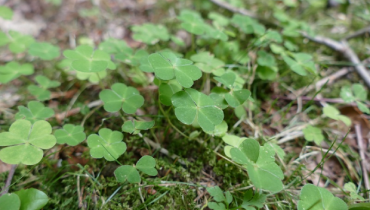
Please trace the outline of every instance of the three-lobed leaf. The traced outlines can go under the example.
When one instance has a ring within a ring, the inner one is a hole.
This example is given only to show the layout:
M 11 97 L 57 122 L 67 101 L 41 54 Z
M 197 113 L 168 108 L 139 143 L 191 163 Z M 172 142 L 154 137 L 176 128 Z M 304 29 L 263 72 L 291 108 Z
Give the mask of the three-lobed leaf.
M 35 41 L 33 37 L 28 35 L 24 35 L 18 32 L 14 31 L 10 31 L 7 33 L 0 32 L 0 46 L 8 45 L 9 50 L 14 53 L 20 53 L 25 51 L 31 43 L 35 42 Z
M 32 65 L 30 64 L 20 64 L 16 62 L 12 61 L 13 62 L 9 62 L 4 66 L 0 66 L 0 83 L 7 83 L 21 76 L 22 75 L 31 75 L 34 73 L 34 69 Z
M 28 189 L 23 189 L 19 191 L 15 192 L 15 194 L 17 194 L 21 202 L 21 205 L 19 210 L 37 210 L 41 209 L 48 203 L 49 199 L 47 195 L 43 192 L 39 190 L 32 188 Z
M 48 107 L 45 107 L 43 103 L 36 101 L 31 101 L 27 103 L 27 108 L 23 106 L 18 106 L 18 109 L 19 111 L 15 116 L 16 119 L 24 119 L 34 122 L 38 120 L 44 120 L 53 116 L 54 114 L 54 110 Z
M 108 89 L 102 90 L 99 94 L 99 98 L 103 101 L 104 105 L 104 109 L 109 112 L 116 112 L 122 109 L 125 113 L 130 114 L 134 114 L 138 108 L 140 108 L 144 103 L 144 98 L 142 97 L 137 89 L 133 87 L 129 87 L 122 83 L 116 83 L 112 85 L 110 90 Z
M 35 42 L 29 45 L 28 53 L 36 57 L 40 57 L 43 60 L 51 60 L 55 58 L 59 57 L 60 53 L 60 48 L 49 43 L 43 42 Z
M 351 125 L 351 119 L 346 116 L 340 114 L 339 110 L 334 107 L 330 105 L 326 105 L 323 109 L 323 113 L 330 118 L 335 120 L 339 120 L 346 124 L 347 126 Z
M 122 131 L 133 134 L 137 134 L 140 133 L 141 130 L 147 130 L 153 127 L 155 123 L 154 121 L 146 121 L 128 120 L 130 121 L 125 121 L 123 125 L 122 126 Z
M 65 143 L 71 146 L 75 146 L 77 145 L 86 139 L 86 134 L 84 133 L 84 129 L 82 126 L 69 124 L 65 124 L 62 129 L 59 129 L 54 132 L 54 134 L 57 140 L 57 143 L 61 144 L 65 144 Z
M 121 132 L 115 131 L 105 128 L 99 130 L 99 135 L 95 134 L 91 134 L 87 139 L 88 146 L 90 149 L 90 153 L 93 158 L 104 158 L 109 161 L 113 161 L 117 159 L 125 152 L 127 147 L 126 146 L 125 142 L 121 141 L 123 140 L 123 135 Z
M 215 128 L 215 126 L 219 124 L 223 121 L 224 115 L 223 111 L 215 105 L 214 101 L 208 96 L 204 94 L 193 89 L 188 88 L 183 91 L 178 92 L 172 96 L 172 103 L 175 108 L 175 114 L 178 119 L 183 123 L 189 125 L 197 122 L 201 128 L 205 131 L 212 132 Z
M 131 28 L 134 33 L 132 37 L 133 37 L 134 40 L 146 43 L 151 45 L 155 44 L 161 40 L 164 41 L 168 41 L 170 37 L 170 35 L 166 27 L 162 25 L 157 25 L 150 23 L 146 23 L 142 25 L 136 25 Z
M 6 20 L 11 20 L 13 16 L 13 12 L 9 7 L 5 6 L 0 6 L 0 17 Z
M 54 146 L 56 142 L 56 138 L 52 135 L 51 136 L 52 129 L 51 125 L 46 121 L 41 120 L 31 123 L 30 121 L 21 119 L 14 122 L 10 127 L 8 132 L 0 133 L 0 146 L 10 146 L 0 150 L 0 159 L 4 162 L 10 164 L 18 164 L 22 163 L 26 165 L 33 165 L 38 163 L 42 159 L 43 155 L 42 149 L 49 149 Z
M 318 145 L 322 144 L 321 143 L 324 139 L 324 137 L 320 128 L 318 128 L 310 125 L 303 129 L 303 133 L 306 140 L 309 141 L 313 141 Z
M 60 86 L 60 82 L 56 81 L 49 80 L 47 77 L 41 75 L 37 75 L 35 78 L 35 79 L 39 85 L 40 86 L 32 85 L 28 86 L 27 90 L 28 89 L 32 95 L 36 96 L 37 99 L 41 101 L 50 99 L 51 93 L 49 90 L 46 89 L 50 88 L 54 88 Z
M 125 182 L 126 180 L 130 183 L 140 183 L 141 179 L 140 175 L 138 171 L 139 170 L 148 175 L 152 176 L 156 176 L 158 173 L 156 169 L 155 168 L 156 163 L 154 158 L 150 156 L 143 156 L 143 157 L 139 159 L 135 166 L 124 165 L 117 168 L 114 172 L 116 178 L 118 182 Z

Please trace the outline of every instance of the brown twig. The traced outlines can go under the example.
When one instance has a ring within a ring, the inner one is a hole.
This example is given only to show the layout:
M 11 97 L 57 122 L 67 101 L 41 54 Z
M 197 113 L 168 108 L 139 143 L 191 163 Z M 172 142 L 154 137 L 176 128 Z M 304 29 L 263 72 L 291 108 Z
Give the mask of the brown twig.
M 233 6 L 225 1 L 219 0 L 209 0 L 211 1 L 217 5 L 221 7 L 226 9 L 235 13 L 240 13 L 240 14 L 254 18 L 258 18 L 257 15 L 250 11 L 242 8 L 237 8 Z
M 360 160 L 363 176 L 364 183 L 367 193 L 366 193 L 367 195 L 370 188 L 369 178 L 368 176 L 366 159 L 364 151 L 363 139 L 361 131 L 361 125 L 359 124 L 355 124 L 355 130 L 357 139 L 359 154 L 360 154 L 361 162 Z
M 56 120 L 60 123 L 62 122 L 64 118 L 71 116 L 80 112 L 80 108 L 79 107 L 77 108 L 72 109 L 68 111 L 67 111 L 57 114 L 55 114 L 55 116 Z M 91 108 L 102 105 L 104 103 L 100 100 L 95 100 L 97 101 L 89 102 L 91 103 L 87 104 L 87 107 Z
M 2 192 L 0 193 L 0 197 L 1 196 L 8 193 L 10 185 L 11 185 L 11 182 L 15 172 L 16 168 L 19 165 L 11 165 L 11 167 L 9 171 L 9 174 L 8 174 L 6 182 Z

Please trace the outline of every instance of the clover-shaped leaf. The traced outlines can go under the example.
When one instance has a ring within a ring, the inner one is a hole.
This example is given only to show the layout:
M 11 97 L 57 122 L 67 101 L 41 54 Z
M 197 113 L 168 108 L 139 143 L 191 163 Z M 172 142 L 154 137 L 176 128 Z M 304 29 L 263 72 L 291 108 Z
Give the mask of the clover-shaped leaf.
M 209 52 L 201 52 L 194 55 L 192 55 L 190 59 L 197 63 L 195 63 L 195 67 L 196 66 L 204 72 L 207 73 L 212 73 L 217 76 L 221 76 L 225 71 L 222 67 L 226 64 L 222 61 L 216 58 Z
M 40 86 L 32 85 L 28 86 L 28 89 L 32 95 L 36 96 L 37 99 L 41 101 L 50 99 L 51 92 L 46 89 L 50 88 L 54 88 L 60 86 L 60 82 L 56 81 L 49 80 L 47 77 L 40 75 L 39 75 L 35 77 L 35 79 L 39 85 Z
M 156 53 L 149 55 L 147 61 L 143 60 L 141 62 L 142 65 L 140 67 L 141 70 L 149 72 L 154 72 L 156 77 L 162 80 L 170 80 L 176 78 L 180 85 L 186 88 L 190 88 L 193 85 L 194 81 L 199 79 L 202 75 L 201 71 L 197 66 L 192 65 L 192 61 L 186 59 L 178 58 L 174 53 L 167 51 L 161 51 L 163 52 Z
M 172 105 L 171 100 L 172 95 L 182 90 L 182 86 L 175 80 L 171 80 L 167 83 L 162 83 L 160 84 L 158 89 L 159 91 L 159 99 L 161 103 L 167 106 L 168 106 Z
M 130 121 L 125 121 L 123 125 L 122 126 L 122 131 L 133 134 L 137 134 L 140 133 L 141 130 L 147 130 L 153 127 L 155 123 L 154 121 L 139 121 L 133 120 L 135 121 L 128 120 Z
M 283 40 L 282 37 L 279 32 L 270 29 L 263 35 L 256 40 L 254 44 L 256 46 L 264 47 L 271 43 L 271 42 L 282 43 Z
M 335 120 L 339 120 L 346 124 L 347 126 L 351 125 L 351 119 L 345 116 L 340 114 L 339 110 L 338 110 L 334 107 L 330 105 L 326 105 L 323 109 L 323 113 L 330 118 Z
M 54 115 L 54 111 L 51 108 L 45 107 L 43 103 L 36 101 L 31 101 L 27 103 L 28 108 L 27 108 L 23 106 L 18 106 L 18 109 L 19 111 L 15 116 L 16 119 L 25 119 L 31 121 L 32 123 L 38 120 L 44 120 L 53 116 Z
M 149 23 L 145 23 L 147 24 L 133 26 L 131 29 L 134 32 L 133 37 L 134 40 L 143 42 L 147 44 L 151 44 L 151 45 L 155 44 L 161 40 L 164 41 L 168 41 L 170 37 L 170 36 L 166 27 L 162 25 L 156 25 Z
M 154 158 L 150 156 L 146 155 L 142 157 L 141 157 L 136 164 L 136 168 L 146 174 L 151 176 L 155 176 L 159 173 L 158 172 L 155 168 L 156 163 Z
M 126 180 L 131 183 L 140 183 L 141 179 L 140 175 L 138 171 L 139 170 L 148 175 L 153 176 L 157 175 L 158 173 L 156 169 L 155 168 L 156 163 L 154 158 L 150 156 L 143 156 L 143 157 L 139 159 L 135 166 L 124 165 L 117 168 L 114 172 L 116 178 L 118 182 L 125 182 Z
M 77 71 L 76 73 L 76 77 L 80 80 L 87 80 L 92 83 L 94 84 L 98 84 L 100 80 L 101 80 L 107 76 L 107 72 L 105 69 L 104 71 L 96 72 L 87 73 L 85 72 L 81 72 Z
M 315 210 L 347 210 L 348 208 L 347 204 L 342 200 L 340 198 L 334 197 L 332 193 L 329 191 L 323 188 L 310 184 L 306 184 L 301 190 L 300 199 L 298 202 L 298 210 L 310 209 Z
M 214 12 L 210 12 L 208 15 L 208 19 L 209 18 L 213 20 L 213 24 L 216 25 L 223 26 L 227 26 L 229 23 L 230 22 L 228 18 L 224 16 L 219 13 Z
M 186 89 L 183 91 L 178 92 L 172 96 L 172 103 L 175 108 L 175 114 L 178 119 L 183 123 L 188 125 L 193 123 L 196 121 L 203 130 L 210 132 L 214 130 L 216 125 L 220 124 L 223 120 L 224 114 L 222 110 L 216 106 L 213 100 L 208 96 L 204 94 L 193 89 Z
M 22 64 L 22 65 L 16 62 L 13 61 L 8 63 L 4 66 L 0 66 L 0 83 L 7 83 L 21 76 L 22 75 L 31 75 L 34 73 L 34 69 L 32 65 L 30 64 Z
M 4 162 L 10 164 L 18 164 L 22 163 L 26 165 L 33 165 L 38 163 L 42 159 L 43 155 L 42 149 L 49 149 L 55 145 L 56 141 L 55 137 L 51 135 L 52 129 L 50 124 L 46 121 L 41 120 L 31 123 L 30 121 L 21 119 L 14 122 L 10 127 L 8 132 L 0 133 L 0 146 L 10 146 L 0 150 L 0 159 Z
M 221 137 L 225 135 L 228 130 L 228 126 L 226 122 L 227 121 L 221 121 L 223 122 L 215 126 L 215 129 L 211 132 L 205 132 L 207 133 L 214 136 L 218 136 Z
M 283 56 L 283 59 L 291 69 L 292 70 L 298 74 L 304 76 L 306 76 L 308 71 L 315 74 L 316 73 L 316 69 L 315 64 L 312 60 L 312 56 L 308 54 L 304 53 L 292 53 L 292 57 L 290 57 L 286 55 Z
M 114 69 L 116 68 L 115 64 L 111 61 L 110 55 L 104 51 L 100 50 L 96 50 L 94 51 L 93 47 L 92 47 L 88 45 L 80 45 L 74 50 L 65 50 L 63 53 L 64 56 L 70 60 L 71 60 L 71 66 L 74 70 L 84 72 L 98 72 L 103 71 L 107 69 Z
M 141 59 L 148 56 L 148 53 L 144 50 L 137 50 L 134 54 L 132 48 L 128 48 L 124 50 L 123 51 L 116 54 L 115 59 L 116 59 L 123 62 L 133 66 L 138 66 L 140 63 Z
M 99 44 L 99 49 L 105 51 L 106 53 L 116 55 L 116 54 L 124 51 L 128 49 L 131 49 L 127 44 L 125 41 L 112 38 L 110 38 L 104 41 Z
M 307 141 L 314 141 L 319 146 L 324 139 L 324 137 L 322 133 L 321 129 L 318 128 L 310 125 L 303 129 L 304 136 Z
M 273 192 L 278 192 L 283 189 L 283 185 L 281 181 L 284 177 L 283 173 L 279 166 L 275 162 L 275 157 L 274 159 L 275 151 L 271 147 L 259 146 L 258 142 L 253 139 L 246 139 L 240 144 L 238 148 L 230 148 L 230 154 L 233 160 L 238 163 L 243 165 L 247 170 L 249 176 L 251 180 L 255 187 L 259 188 Z
M 0 17 L 6 20 L 11 20 L 13 16 L 13 12 L 9 7 L 5 6 L 0 6 Z
M 240 30 L 247 34 L 253 34 L 261 35 L 265 33 L 265 27 L 259 23 L 254 19 L 250 17 L 241 15 L 239 14 L 234 14 L 230 22 L 240 28 Z
M 276 78 L 278 70 L 276 66 L 271 67 L 265 66 L 263 66 L 259 65 L 256 70 L 257 74 L 261 79 L 266 80 L 272 80 Z
M 121 132 L 115 131 L 105 128 L 99 130 L 99 135 L 95 134 L 91 134 L 88 138 L 87 140 L 88 146 L 90 149 L 90 153 L 93 158 L 100 158 L 104 157 L 105 159 L 109 161 L 113 161 L 119 158 L 126 150 L 126 146 L 125 142 L 121 141 L 123 140 L 123 135 Z
M 51 60 L 58 57 L 60 54 L 60 48 L 49 43 L 43 42 L 35 42 L 29 45 L 28 53 L 36 57 L 40 57 L 43 60 Z
M 365 113 L 369 114 L 370 112 L 370 111 L 366 104 L 362 103 L 366 101 L 367 97 L 367 92 L 363 85 L 356 83 L 358 84 L 353 84 L 352 87 L 348 86 L 345 86 L 341 88 L 341 90 L 340 95 L 343 100 L 348 103 L 355 102 L 360 110 Z
M 28 35 L 24 35 L 18 32 L 14 31 L 9 31 L 7 34 L 2 32 L 0 32 L 0 46 L 3 46 L 7 44 L 10 51 L 14 53 L 19 53 L 24 52 L 31 43 L 35 42 L 35 41 L 33 37 Z
M 350 192 L 350 195 L 351 199 L 356 200 L 360 200 L 364 201 L 365 199 L 361 196 L 358 194 L 357 189 L 354 183 L 350 182 L 349 182 L 345 184 L 343 188 L 345 188 L 343 189 Z
M 134 166 L 126 165 L 125 165 L 118 167 L 114 172 L 114 174 L 118 182 L 124 183 L 126 180 L 130 183 L 140 183 L 141 179 L 139 172 L 138 172 Z
M 231 72 L 228 72 L 218 77 L 213 78 L 226 86 L 227 88 L 231 89 L 229 93 L 225 94 L 225 99 L 230 106 L 232 107 L 236 107 L 242 104 L 249 98 L 251 94 L 249 90 L 245 89 L 241 89 L 239 85 L 236 82 L 236 77 L 235 73 Z
M 178 17 L 178 19 L 182 21 L 181 26 L 182 28 L 191 33 L 197 35 L 201 35 L 205 32 L 205 28 L 204 25 L 206 24 L 203 20 L 201 16 L 197 12 L 189 10 L 181 10 L 180 14 Z
M 137 89 L 133 87 L 129 87 L 124 84 L 120 83 L 116 83 L 112 85 L 111 90 L 106 89 L 101 91 L 99 94 L 99 98 L 104 102 L 104 109 L 109 112 L 116 112 L 122 109 L 125 113 L 130 114 L 134 114 L 138 108 L 140 108 L 144 103 L 144 98 L 142 97 Z
M 68 124 L 64 125 L 62 129 L 59 129 L 54 132 L 54 134 L 57 140 L 57 143 L 61 144 L 65 144 L 65 143 L 71 146 L 75 146 L 77 145 L 86 139 L 86 134 L 84 133 L 84 129 L 83 127 L 78 125 L 77 125 Z
M 230 192 L 228 191 L 224 193 L 218 186 L 214 186 L 216 187 L 210 187 L 206 188 L 206 189 L 211 196 L 212 196 L 215 201 L 220 202 L 218 203 L 214 202 L 210 202 L 209 201 L 208 206 L 210 209 L 219 210 L 226 210 L 225 205 L 226 204 L 227 206 L 232 202 L 233 198 Z M 224 203 L 221 203 L 222 202 Z
M 39 190 L 32 188 L 28 188 L 30 189 L 23 189 L 19 191 L 18 191 L 14 193 L 18 195 L 21 202 L 20 210 L 37 210 L 41 209 L 46 205 L 49 200 L 48 196 L 43 192 Z
M 276 64 L 274 56 L 271 54 L 261 50 L 262 51 L 258 51 L 257 55 L 258 55 L 257 63 L 262 66 L 266 66 L 271 67 L 276 66 Z
M 226 33 L 224 33 L 222 29 L 212 27 L 212 26 L 206 24 L 205 23 L 203 27 L 205 28 L 205 34 L 207 38 L 209 37 L 215 39 L 221 40 L 223 41 L 227 41 L 228 39 L 228 37 Z

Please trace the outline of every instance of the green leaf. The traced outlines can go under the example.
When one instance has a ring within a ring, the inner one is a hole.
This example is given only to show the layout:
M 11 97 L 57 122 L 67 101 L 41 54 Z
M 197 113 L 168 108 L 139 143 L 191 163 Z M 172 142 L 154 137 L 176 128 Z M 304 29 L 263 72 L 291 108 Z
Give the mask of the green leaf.
M 358 204 L 353 204 L 349 205 L 349 210 L 370 210 L 370 203 L 356 203 Z
M 167 83 L 161 83 L 159 86 L 159 99 L 161 103 L 167 106 L 168 106 L 172 105 L 171 100 L 172 95 L 173 95 L 178 92 L 181 91 L 182 87 L 177 81 L 178 80 L 171 80 Z
M 235 25 L 242 31 L 247 34 L 251 34 L 262 35 L 265 33 L 265 28 L 264 26 L 260 24 L 254 19 L 250 17 L 241 15 L 239 14 L 234 14 L 231 20 L 231 23 Z
M 170 37 L 170 36 L 166 27 L 162 25 L 155 25 L 151 23 L 146 23 L 144 24 L 139 26 L 139 25 L 134 26 L 131 28 L 134 33 L 132 37 L 133 37 L 134 40 L 146 43 L 151 45 L 155 44 L 161 40 L 164 41 L 168 41 Z
M 172 103 L 175 108 L 175 114 L 178 119 L 183 123 L 189 125 L 196 121 L 198 122 L 201 128 L 205 131 L 209 131 L 209 132 L 214 130 L 216 125 L 220 124 L 223 120 L 224 114 L 222 110 L 216 106 L 212 99 L 208 96 L 193 89 L 186 89 L 183 91 L 178 92 L 172 96 Z
M 355 101 L 356 98 L 355 97 L 352 92 L 352 90 L 350 86 L 344 86 L 341 88 L 340 95 L 341 97 L 345 102 L 350 103 L 354 101 Z
M 193 65 L 191 61 L 189 60 L 176 57 L 176 55 L 167 51 L 165 52 L 156 53 L 149 55 L 148 60 L 154 72 L 156 77 L 162 80 L 170 80 L 176 78 L 180 85 L 186 88 L 190 88 L 193 84 L 193 81 L 198 80 L 202 75 L 202 74 L 199 68 Z
M 312 73 L 316 74 L 316 69 L 315 64 L 312 60 L 312 56 L 308 54 L 304 53 L 292 53 L 292 56 L 294 59 L 286 55 L 283 56 L 283 59 L 291 69 L 292 70 L 298 74 L 304 76 L 306 76 L 308 71 Z
M 208 18 L 212 19 L 213 20 L 213 24 L 215 25 L 222 26 L 227 26 L 229 24 L 229 20 L 228 18 L 224 16 L 219 13 L 215 12 L 211 12 L 208 14 Z
M 101 91 L 99 94 L 99 98 L 104 102 L 104 109 L 109 112 L 116 112 L 122 109 L 125 113 L 130 114 L 134 114 L 138 108 L 140 108 L 144 103 L 144 98 L 142 97 L 137 89 L 133 87 L 129 87 L 124 84 L 120 83 L 116 83 L 111 86 L 111 90 L 106 89 Z
M 340 114 L 339 110 L 338 110 L 334 107 L 330 105 L 326 105 L 323 109 L 323 113 L 330 118 L 335 120 L 339 120 L 346 124 L 348 126 L 352 125 L 351 124 L 351 119 L 345 116 Z
M 365 199 L 357 193 L 357 190 L 355 184 L 351 182 L 349 182 L 344 185 L 344 190 L 349 191 L 350 193 L 351 200 L 352 199 L 356 200 L 360 200 L 364 201 Z M 370 208 L 370 205 L 369 206 Z
M 35 42 L 29 45 L 28 53 L 36 57 L 40 57 L 43 60 L 51 60 L 55 58 L 59 57 L 60 53 L 60 48 L 49 43 L 43 42 Z
M 321 129 L 318 128 L 310 125 L 303 129 L 303 133 L 306 140 L 309 141 L 313 141 L 318 145 L 322 144 L 321 143 L 324 139 L 324 137 L 322 133 Z
M 130 183 L 140 183 L 141 179 L 139 172 L 135 169 L 135 167 L 127 165 L 123 165 L 123 166 L 118 167 L 114 172 L 116 178 L 118 182 L 124 183 L 126 180 Z
M 135 54 L 134 54 L 132 49 L 127 49 L 121 52 L 116 54 L 115 58 L 118 60 L 130 65 L 135 66 L 139 66 L 141 59 L 146 58 L 148 55 L 148 53 L 144 50 L 141 49 L 136 51 Z
M 276 78 L 278 70 L 275 66 L 271 67 L 263 66 L 259 65 L 256 70 L 257 74 L 261 79 L 266 80 L 272 80 Z
M 223 122 L 219 124 L 215 126 L 215 127 L 214 131 L 210 132 L 205 132 L 207 133 L 214 136 L 217 136 L 221 137 L 225 135 L 228 130 L 228 126 L 226 122 L 227 121 L 221 121 Z
M 206 24 L 203 20 L 201 16 L 197 12 L 189 10 L 183 9 L 178 17 L 178 19 L 182 21 L 181 26 L 184 29 L 190 33 L 197 35 L 201 35 L 205 32 L 205 28 L 204 25 Z
M 83 127 L 78 125 L 67 124 L 63 126 L 63 129 L 59 129 L 54 132 L 54 134 L 57 140 L 57 143 L 61 144 L 65 144 L 65 143 L 71 146 L 75 146 L 77 145 L 86 139 L 86 134 L 84 133 L 84 129 Z
M 72 60 L 71 65 L 72 68 L 77 71 L 86 72 L 98 72 L 106 70 L 107 68 L 112 69 L 116 69 L 115 65 L 111 60 L 110 55 L 104 51 L 100 50 L 96 50 L 94 51 L 92 47 L 88 45 L 80 45 L 74 50 L 65 50 L 63 53 L 64 56 L 69 59 Z
M 3 46 L 7 44 L 10 51 L 14 53 L 19 53 L 24 52 L 31 43 L 35 42 L 34 38 L 33 37 L 28 35 L 24 35 L 18 32 L 14 31 L 9 31 L 8 34 L 6 34 L 2 32 L 0 32 L 0 46 Z
M 49 123 L 43 120 L 37 121 L 33 123 L 27 120 L 16 120 L 10 127 L 8 132 L 0 133 L 0 146 L 10 146 L 0 150 L 0 159 L 4 162 L 10 164 L 18 164 L 22 163 L 26 165 L 33 165 L 38 163 L 42 158 L 43 154 L 42 149 L 49 149 L 55 145 L 56 141 L 55 137 L 51 135 L 52 129 Z
M 147 130 L 153 127 L 155 123 L 154 121 L 140 121 L 132 120 L 134 121 L 129 120 L 131 121 L 125 121 L 123 125 L 122 126 L 122 131 L 133 134 L 137 134 L 140 133 L 141 130 Z
M 60 86 L 60 82 L 56 81 L 49 80 L 47 77 L 40 75 L 39 75 L 35 77 L 35 79 L 39 85 L 39 86 L 32 85 L 28 86 L 28 89 L 32 95 L 36 96 L 37 99 L 41 101 L 50 99 L 51 92 L 46 89 L 50 88 L 54 88 Z
M 87 80 L 92 83 L 94 84 L 98 84 L 100 80 L 101 80 L 107 76 L 107 72 L 105 69 L 104 71 L 96 72 L 87 73 L 85 72 L 80 72 L 78 71 L 74 73 L 76 73 L 76 77 L 80 80 Z
M 93 158 L 100 158 L 104 157 L 105 159 L 109 161 L 113 161 L 119 158 L 126 150 L 126 146 L 125 142 L 122 142 L 123 138 L 123 134 L 121 132 L 115 131 L 105 128 L 99 130 L 99 135 L 95 134 L 90 134 L 87 140 L 88 146 L 90 149 L 90 153 Z
M 7 83 L 21 76 L 22 75 L 31 75 L 34 73 L 34 69 L 32 65 L 30 64 L 24 64 L 22 65 L 16 62 L 12 61 L 13 62 L 9 62 L 4 66 L 0 66 L 0 83 Z
M 0 17 L 6 20 L 11 20 L 13 16 L 13 12 L 9 7 L 5 6 L 0 6 Z
M 363 102 L 356 101 L 356 103 L 360 111 L 364 112 L 362 113 L 370 114 L 370 111 L 366 104 L 362 103 Z
M 131 49 L 127 44 L 125 41 L 117 39 L 112 38 L 108 38 L 110 39 L 105 40 L 99 44 L 99 50 L 105 51 L 106 53 L 115 55 L 118 53 L 124 52 L 130 49 Z
M 49 199 L 47 195 L 43 192 L 39 190 L 32 188 L 28 189 L 25 189 L 15 192 L 19 197 L 21 201 L 21 205 L 20 210 L 37 210 L 41 209 L 48 203 Z
M 241 206 L 247 210 L 255 210 L 255 208 L 251 206 L 254 206 L 260 208 L 262 208 L 264 203 L 265 203 L 267 196 L 261 193 L 257 192 L 253 192 L 253 189 L 249 189 L 245 192 L 244 193 L 243 202 Z
M 227 210 L 224 204 L 222 203 L 209 202 L 208 205 L 209 208 L 215 210 Z
M 31 121 L 32 123 L 38 120 L 44 120 L 53 116 L 54 116 L 54 112 L 51 108 L 45 107 L 43 103 L 36 101 L 31 101 L 27 103 L 28 108 L 27 108 L 23 106 L 18 106 L 18 109 L 19 111 L 15 116 L 16 119 L 25 119 Z
M 214 187 L 207 187 L 206 189 L 211 196 L 212 196 L 214 200 L 218 202 L 222 202 L 226 201 L 226 196 L 225 198 L 223 191 L 219 188 L 221 187 L 216 186 Z
M 0 210 L 19 210 L 20 206 L 21 206 L 21 202 L 18 195 L 13 193 L 9 193 L 2 195 L 0 198 Z
M 195 65 L 196 66 L 202 71 L 206 73 L 211 73 L 217 76 L 221 76 L 225 71 L 222 67 L 226 64 L 222 61 L 216 58 L 209 52 L 205 51 L 206 52 L 200 52 L 196 54 L 191 56 L 190 59 L 195 62 L 196 62 Z
M 262 66 L 266 66 L 271 68 L 275 66 L 276 66 L 276 62 L 274 56 L 271 54 L 261 50 L 262 51 L 258 51 L 258 56 L 257 63 Z
M 136 164 L 136 168 L 146 174 L 151 176 L 155 176 L 159 173 L 158 172 L 155 168 L 156 163 L 154 158 L 146 155 L 139 159 L 137 163 Z
M 329 191 L 323 188 L 310 184 L 306 184 L 301 190 L 300 199 L 298 202 L 298 210 L 310 209 L 315 210 L 347 210 L 348 208 L 347 204 L 342 200 L 340 198 L 334 197 L 332 193 Z
M 248 99 L 251 94 L 249 90 L 240 88 L 239 84 L 236 83 L 236 77 L 235 73 L 231 72 L 228 72 L 219 77 L 215 77 L 214 79 L 220 82 L 226 86 L 227 88 L 231 89 L 229 93 L 225 94 L 225 99 L 228 104 L 232 107 L 236 107 L 242 104 Z
M 364 101 L 368 100 L 367 99 L 367 92 L 364 86 L 360 84 L 356 83 L 357 84 L 353 84 L 352 87 L 353 92 L 357 100 Z

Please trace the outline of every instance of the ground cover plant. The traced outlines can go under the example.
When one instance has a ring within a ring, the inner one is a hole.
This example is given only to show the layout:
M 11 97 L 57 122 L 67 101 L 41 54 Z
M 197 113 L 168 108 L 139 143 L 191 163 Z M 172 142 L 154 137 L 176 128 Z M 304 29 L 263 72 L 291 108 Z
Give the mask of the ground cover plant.
M 115 1 L 67 1 L 45 0 L 19 1 L 5 1 L 0 10 L 0 209 L 185 209 L 208 209 L 221 210 L 244 209 L 355 210 L 370 209 L 368 165 L 369 104 L 367 90 L 370 86 L 368 28 L 370 5 L 365 1 L 313 0 L 301 1 L 285 0 L 249 1 L 227 0 L 175 1 L 133 1 L 128 5 Z M 17 20 L 33 26 L 36 32 L 24 31 Z M 36 24 L 37 17 L 42 19 L 41 26 Z

